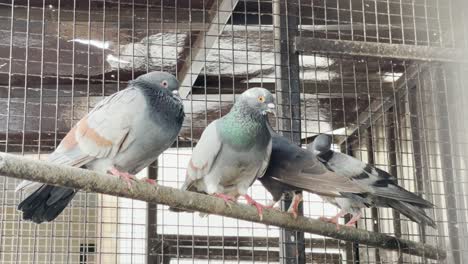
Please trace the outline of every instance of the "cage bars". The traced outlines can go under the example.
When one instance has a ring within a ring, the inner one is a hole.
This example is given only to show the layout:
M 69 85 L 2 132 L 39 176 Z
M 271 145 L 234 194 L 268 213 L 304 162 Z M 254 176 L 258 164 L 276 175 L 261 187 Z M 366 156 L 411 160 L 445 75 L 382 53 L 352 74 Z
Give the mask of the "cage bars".
M 390 175 L 394 176 L 398 183 L 397 154 L 396 139 L 396 127 L 395 120 L 397 117 L 396 113 L 397 103 L 396 105 L 388 110 L 386 121 L 386 133 L 387 139 L 386 137 L 388 156 L 388 163 L 389 171 Z M 393 223 L 394 233 L 396 237 L 400 238 L 402 235 L 400 213 L 393 209 Z M 403 263 L 403 258 L 401 254 L 397 259 L 398 264 Z M 424 240 L 421 242 L 425 242 Z
M 299 1 L 300 30 L 298 38 L 307 39 L 311 36 L 319 39 L 345 41 L 350 40 L 369 49 L 367 44 L 393 44 L 391 52 L 379 50 L 377 56 L 369 57 L 369 81 L 364 82 L 362 78 L 365 74 L 360 67 L 353 69 L 354 80 L 347 76 L 349 69 L 345 64 L 361 65 L 362 50 L 356 49 L 351 53 L 322 49 L 300 52 L 301 70 L 301 106 L 315 106 L 315 101 L 308 101 L 311 97 L 331 103 L 316 114 L 302 113 L 301 134 L 310 136 L 327 130 L 328 123 L 332 123 L 332 128 L 338 124 L 345 124 L 346 135 L 334 137 L 347 143 L 352 142 L 355 154 L 360 152 L 359 129 L 370 127 L 379 132 L 381 125 L 380 118 L 400 106 L 413 103 L 406 96 L 416 84 L 418 113 L 415 123 L 419 123 L 421 161 L 417 161 L 418 147 L 413 145 L 413 135 L 403 135 L 397 138 L 396 146 L 400 160 L 410 160 L 414 157 L 414 163 L 399 164 L 399 175 L 404 185 L 416 188 L 416 192 L 421 192 L 436 201 L 436 221 L 444 228 L 450 224 L 444 219 L 446 211 L 444 189 L 438 189 L 432 194 L 434 187 L 440 185 L 443 174 L 438 163 L 441 156 L 447 154 L 435 149 L 440 143 L 433 133 L 438 133 L 438 128 L 433 126 L 431 118 L 455 106 L 451 105 L 455 97 L 463 107 L 463 90 L 453 97 L 453 89 L 463 87 L 463 76 L 453 76 L 449 71 L 433 71 L 433 80 L 425 73 L 420 73 L 424 67 L 438 69 L 452 66 L 455 71 L 460 68 L 460 75 L 467 57 L 458 57 L 460 48 L 467 47 L 466 28 L 466 19 L 463 15 L 466 8 L 466 0 L 444 3 L 431 0 L 423 0 L 410 2 L 403 0 L 366 0 Z M 70 105 L 78 118 L 81 114 L 76 110 L 82 107 L 80 100 L 86 100 L 87 105 L 92 105 L 93 96 L 104 96 L 110 94 L 116 86 L 122 86 L 132 75 L 136 76 L 144 71 L 159 69 L 147 62 L 159 55 L 149 54 L 156 44 L 160 46 L 160 51 L 168 51 L 175 46 L 160 39 L 159 43 L 145 42 L 146 54 L 139 54 L 134 46 L 126 46 L 134 52 L 130 55 L 121 47 L 131 44 L 138 45 L 138 39 L 151 36 L 155 32 L 177 32 L 176 38 L 184 37 L 181 32 L 189 31 L 183 52 L 188 53 L 193 49 L 191 35 L 195 36 L 195 31 L 207 32 L 210 6 L 222 1 L 178 1 L 171 3 L 162 0 L 155 3 L 141 0 L 72 1 L 68 2 L 58 0 L 58 6 L 46 6 L 44 1 L 15 0 L 1 5 L 0 20 L 7 22 L 1 24 L 0 33 L 4 38 L 0 50 L 6 52 L 0 59 L 0 74 L 4 81 L 0 89 L 6 111 L 1 115 L 1 121 L 5 120 L 2 148 L 10 152 L 17 151 L 31 153 L 51 151 L 65 133 L 62 123 L 72 124 L 68 112 Z M 210 121 L 213 115 L 208 108 L 210 104 L 218 104 L 216 115 L 221 116 L 226 109 L 224 95 L 226 87 L 232 88 L 232 96 L 254 85 L 249 79 L 259 77 L 261 85 L 270 90 L 277 90 L 276 84 L 269 81 L 271 68 L 268 64 L 279 66 L 281 61 L 269 62 L 268 56 L 271 49 L 261 39 L 274 39 L 268 32 L 269 20 L 272 14 L 269 1 L 247 0 L 239 3 L 231 16 L 241 17 L 226 28 L 218 40 L 224 37 L 247 42 L 241 47 L 233 45 L 229 47 L 221 45 L 220 41 L 205 51 L 212 56 L 205 56 L 199 61 L 205 68 L 217 64 L 217 70 L 210 72 L 206 70 L 197 76 L 197 95 L 205 93 L 187 104 L 197 105 L 203 100 L 205 122 Z M 17 218 L 18 214 L 11 211 L 17 198 L 12 191 L 14 181 L 2 179 L 3 186 L 2 203 L 2 244 L 10 242 L 23 246 L 21 260 L 34 259 L 39 261 L 45 254 L 52 261 L 64 261 L 61 255 L 51 253 L 60 245 L 61 236 L 74 235 L 63 233 L 62 225 L 76 224 L 88 214 L 84 208 L 98 211 L 128 209 L 119 204 L 113 205 L 93 204 L 93 200 L 76 199 L 64 218 L 46 228 L 39 227 L 27 235 L 22 235 L 32 229 Z M 222 235 L 214 235 L 207 240 L 210 251 L 199 258 L 227 261 L 234 255 L 243 260 L 261 260 L 263 255 L 270 263 L 277 260 L 276 249 L 269 243 L 268 254 L 263 254 L 259 244 L 248 244 L 248 249 L 238 246 L 235 250 L 218 251 L 213 242 L 220 237 L 227 243 L 233 238 L 227 235 L 230 230 L 237 228 L 237 234 L 242 235 L 244 226 L 255 236 L 260 228 L 250 225 L 225 226 L 229 221 L 222 220 Z M 447 168 L 453 170 L 455 185 L 457 208 L 457 224 L 463 225 L 466 210 L 461 202 L 467 198 L 462 193 L 466 167 L 457 168 L 457 161 L 467 157 L 457 157 L 462 150 L 455 140 L 458 130 L 451 127 L 449 132 L 452 146 L 452 166 Z M 232 60 L 233 66 L 255 69 L 258 64 L 248 49 L 260 39 L 252 32 L 251 19 L 258 15 L 258 24 L 255 20 L 255 29 L 261 36 L 259 44 L 265 59 L 261 58 L 261 72 L 248 70 L 244 75 L 238 75 L 235 70 L 228 74 L 223 73 L 220 65 L 227 48 L 232 57 L 241 54 L 246 55 L 248 60 Z M 445 245 L 448 235 L 441 230 L 437 231 L 428 228 L 425 235 L 402 219 L 402 238 L 418 238 L 450 249 L 450 244 Z M 118 45 L 99 53 L 101 68 L 96 72 L 92 68 L 96 63 L 91 61 L 97 53 L 89 44 L 84 48 L 77 43 L 66 43 L 70 35 L 87 39 L 95 37 Z M 354 110 L 357 118 L 341 117 L 340 111 L 351 111 L 328 97 L 359 101 L 368 89 L 372 92 L 370 100 L 371 107 L 366 110 L 367 106 Z M 196 143 L 197 134 L 193 132 L 207 125 L 195 119 L 192 124 L 186 125 L 188 138 L 175 144 L 178 159 L 184 156 L 178 152 L 183 147 Z M 119 54 L 119 58 L 137 63 L 143 56 L 146 63 L 144 67 L 136 65 L 127 68 L 123 62 L 110 69 L 105 56 L 110 53 Z M 392 82 L 376 79 L 375 67 L 382 68 L 381 76 L 385 74 L 381 63 L 389 60 L 396 64 Z M 26 62 L 21 55 L 26 48 L 16 46 L 18 36 L 24 35 L 26 24 L 31 27 L 29 37 L 33 45 L 29 50 L 29 57 Z M 325 261 L 333 261 L 337 254 L 328 245 L 329 241 L 324 239 L 324 246 L 314 244 L 305 251 L 308 259 L 312 250 L 323 250 Z M 384 139 L 376 132 L 376 160 L 379 166 L 390 166 L 391 160 L 379 162 L 379 153 L 384 149 L 379 142 L 390 144 L 389 132 Z M 187 254 L 188 247 L 170 253 L 173 262 L 184 262 L 183 257 L 174 255 L 181 253 L 185 257 L 204 253 L 197 249 L 191 248 L 192 255 Z M 311 73 L 309 59 L 318 64 L 324 56 L 327 60 L 325 70 L 328 80 L 320 80 L 320 66 Z M 17 110 L 18 106 L 32 111 L 37 103 L 44 104 L 43 112 L 32 117 L 26 114 L 27 121 L 21 119 L 25 113 Z M 419 58 L 406 49 L 405 54 L 398 53 L 399 49 L 413 48 L 422 52 L 427 46 L 437 53 Z M 39 130 L 26 126 L 26 135 L 17 130 L 16 125 L 22 126 L 38 119 L 43 125 Z M 33 242 L 33 238 L 43 239 L 40 235 L 53 230 L 46 237 L 51 245 L 44 254 L 40 246 L 42 242 Z M 102 226 L 102 221 L 94 219 L 71 231 L 79 233 L 95 224 Z M 91 22 L 103 20 L 101 28 L 102 38 L 95 31 L 90 38 Z M 105 241 L 101 234 L 92 234 L 77 239 L 81 242 L 91 239 Z M 17 258 L 16 250 L 1 252 L 1 260 L 7 262 L 10 256 Z M 437 98 L 432 92 L 446 97 L 447 107 L 436 106 Z M 460 226 L 460 255 L 466 254 L 463 230 Z M 178 225 L 163 217 L 157 226 L 162 228 Z M 71 261 L 77 254 L 77 249 L 73 247 L 63 252 Z M 112 255 L 99 243 L 95 256 Z M 402 120 L 406 120 L 404 116 L 413 113 L 404 107 L 396 115 Z M 183 239 L 188 226 L 180 225 L 175 232 Z M 268 240 L 275 240 L 276 229 L 266 229 Z M 372 256 L 361 250 L 361 261 L 373 261 Z M 450 114 L 448 122 L 451 126 L 457 126 L 456 115 Z M 75 76 L 70 76 L 70 52 L 72 52 Z M 404 124 L 399 128 L 412 134 L 414 129 L 412 119 L 410 129 Z M 24 98 L 26 92 L 29 103 L 33 100 L 31 106 L 20 105 Z M 177 70 L 185 58 L 176 54 Z M 381 232 L 387 232 L 383 209 Z M 194 232 L 200 227 L 192 220 L 190 232 Z M 211 220 L 202 227 L 220 227 Z M 44 17 L 46 17 L 46 33 L 41 36 L 40 28 L 44 27 Z M 412 257 L 403 259 L 411 262 L 427 260 Z M 112 219 L 114 226 L 122 226 L 121 219 Z M 438 75 L 444 75 L 445 82 L 434 81 Z M 74 102 L 70 104 L 70 87 L 74 91 Z M 55 101 L 55 115 L 47 110 Z M 326 121 L 321 120 L 323 112 L 332 116 Z M 418 68 L 416 75 L 410 75 L 412 65 Z M 168 251 L 161 249 L 157 254 L 167 257 Z M 114 241 L 128 240 L 128 237 L 117 236 Z M 113 258 L 116 262 L 124 253 L 116 253 Z M 148 19 L 145 26 L 140 20 L 145 14 Z M 43 38 L 47 41 L 34 46 L 34 42 Z M 25 67 L 18 68 L 19 64 L 28 67 L 28 76 L 24 74 Z M 315 76 L 314 80 L 307 79 L 308 71 Z M 129 255 L 138 255 L 135 250 L 129 248 Z M 167 57 L 163 56 L 160 64 L 167 64 Z M 450 80 L 454 77 L 461 78 L 457 84 Z M 56 65 L 50 59 L 51 54 L 56 56 Z M 45 123 L 47 119 L 56 124 L 49 126 Z M 440 66 L 438 60 L 451 63 Z M 172 249 L 184 243 L 180 239 Z M 207 19 L 200 22 L 200 14 L 204 15 Z M 158 212 L 165 211 L 164 207 L 158 206 Z M 431 63 L 423 66 L 421 59 Z M 142 31 L 138 25 L 146 27 L 147 31 Z M 119 34 L 117 40 L 110 32 Z M 446 59 L 441 51 L 448 51 Z M 163 169 L 166 165 L 163 161 L 159 166 Z M 274 81 L 279 81 L 281 76 L 275 76 Z M 301 138 L 307 142 L 313 137 Z M 84 255 L 90 254 L 84 246 Z M 191 18 L 186 20 L 185 14 L 190 14 Z M 198 115 L 191 113 L 191 117 L 196 119 Z M 192 240 L 201 238 L 194 234 Z M 462 34 L 455 34 L 457 27 Z M 2 69 L 3 62 L 10 62 Z M 426 87 L 420 89 L 418 82 Z M 31 17 L 25 16 L 28 9 Z M 369 121 L 369 112 L 374 113 Z M 67 81 L 75 79 L 72 85 Z M 207 94 L 217 94 L 210 98 Z M 422 181 L 425 188 L 419 187 Z M 71 214 L 78 218 L 70 219 Z M 162 238 L 169 234 L 161 233 Z M 309 212 L 312 206 L 308 203 Z M 465 131 L 466 126 L 459 129 Z M 13 50 L 8 56 L 8 50 Z M 337 249 L 339 255 L 342 249 Z
M 158 226 L 157 216 L 157 212 L 158 208 L 157 204 L 147 203 L 146 237 L 147 241 L 146 248 L 146 260 L 148 264 L 153 263 L 157 263 L 160 259 L 157 253 L 159 253 L 155 250 L 157 246 L 158 241 L 157 224 Z M 158 178 L 157 161 L 148 167 L 148 179 L 157 180 Z M 164 263 L 164 260 L 161 262 Z
M 299 70 L 299 57 L 293 47 L 294 37 L 298 35 L 299 17 L 299 5 L 300 1 L 294 0 L 281 1 L 277 0 L 273 2 L 274 8 L 274 12 L 279 12 L 274 17 L 274 23 L 275 31 L 280 34 L 275 36 L 279 57 L 279 66 L 280 72 L 275 74 L 280 78 L 276 90 L 276 94 L 278 105 L 280 112 L 277 116 L 280 118 L 279 123 L 280 133 L 289 138 L 296 144 L 300 144 L 301 140 L 301 115 L 300 111 L 301 105 L 301 94 Z M 285 229 L 282 229 L 280 233 L 280 264 L 290 264 L 295 263 L 300 264 L 305 263 L 305 256 L 304 233 Z M 281 200 L 281 209 L 286 212 L 291 204 L 293 198 L 286 195 Z M 300 204 L 299 213 L 301 216 L 304 210 Z

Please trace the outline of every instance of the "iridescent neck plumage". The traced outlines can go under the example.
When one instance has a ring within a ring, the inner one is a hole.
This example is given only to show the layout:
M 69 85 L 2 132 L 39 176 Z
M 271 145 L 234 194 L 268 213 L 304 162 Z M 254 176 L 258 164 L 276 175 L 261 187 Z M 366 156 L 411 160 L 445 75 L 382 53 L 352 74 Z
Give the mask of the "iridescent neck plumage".
M 250 119 L 255 122 L 257 122 L 264 123 L 265 117 L 259 110 L 252 107 L 246 102 L 242 100 L 240 100 L 235 103 L 230 111 L 226 116 L 244 119 Z
M 252 147 L 256 144 L 262 144 L 268 141 L 269 135 L 265 117 L 255 109 L 252 108 L 242 102 L 237 102 L 233 107 L 229 113 L 220 120 L 219 126 L 222 137 L 230 144 L 243 149 Z

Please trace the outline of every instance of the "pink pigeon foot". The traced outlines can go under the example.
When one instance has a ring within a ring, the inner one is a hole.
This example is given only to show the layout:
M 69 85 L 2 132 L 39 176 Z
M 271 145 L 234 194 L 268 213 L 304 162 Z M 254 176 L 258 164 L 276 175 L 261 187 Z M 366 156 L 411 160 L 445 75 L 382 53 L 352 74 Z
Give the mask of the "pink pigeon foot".
M 118 176 L 127 183 L 128 188 L 131 188 L 132 186 L 132 181 L 137 179 L 135 177 L 135 176 L 126 172 L 122 172 L 117 169 L 114 167 L 109 170 L 109 172 L 113 175 Z
M 155 186 L 157 186 L 157 184 L 156 180 L 147 178 L 146 178 L 142 180 L 149 184 Z
M 213 195 L 213 196 L 223 199 L 228 206 L 231 207 L 230 202 L 236 203 L 238 201 L 235 198 L 229 195 L 228 195 L 221 193 L 216 193 L 214 194 Z
M 258 214 L 260 218 L 260 220 L 263 220 L 263 209 L 266 208 L 265 206 L 257 202 L 251 197 L 248 195 L 243 195 L 243 196 L 247 201 L 248 204 L 251 205 L 255 206 L 257 209 Z
M 345 215 L 346 215 L 346 213 L 341 211 L 338 214 L 331 218 L 321 217 L 319 219 L 326 222 L 332 223 L 336 225 L 337 230 L 341 229 L 340 228 L 338 221 L 339 218 Z
M 332 223 L 336 225 L 336 229 L 338 230 L 340 229 L 338 221 L 339 217 L 335 217 L 337 216 L 330 218 L 324 217 L 320 217 L 319 219 L 326 222 Z
M 300 203 L 302 200 L 302 194 L 294 194 L 294 196 L 289 209 L 288 208 L 288 213 L 291 213 L 294 219 L 296 219 L 297 218 L 299 213 L 298 211 L 298 207 Z
M 355 227 L 355 223 L 361 218 L 361 214 L 360 212 L 358 213 L 351 218 L 350 221 L 349 221 L 344 225 L 350 227 Z

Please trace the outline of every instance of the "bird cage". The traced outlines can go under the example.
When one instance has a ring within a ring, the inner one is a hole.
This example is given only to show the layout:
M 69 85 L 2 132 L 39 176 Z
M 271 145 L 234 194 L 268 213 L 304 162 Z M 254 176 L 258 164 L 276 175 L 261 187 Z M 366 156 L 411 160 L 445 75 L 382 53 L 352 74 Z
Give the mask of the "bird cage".
M 0 263 L 283 263 L 468 263 L 467 183 L 468 145 L 465 135 L 468 131 L 466 119 L 468 92 L 464 86 L 468 81 L 468 2 L 464 0 L 235 0 L 90 0 L 86 1 L 42 0 L 6 0 L 0 4 L 0 151 L 45 160 L 72 127 L 102 99 L 127 87 L 128 82 L 149 71 L 165 71 L 177 76 L 186 115 L 182 129 L 175 143 L 152 164 L 136 176 L 156 179 L 159 185 L 178 188 L 182 185 L 193 148 L 208 124 L 229 112 L 238 95 L 250 87 L 264 87 L 276 97 L 277 115 L 269 118 L 274 130 L 302 146 L 312 142 L 315 136 L 325 133 L 333 136 L 333 150 L 353 156 L 395 176 L 399 185 L 423 197 L 435 205 L 427 214 L 436 221 L 437 229 L 421 226 L 389 208 L 371 208 L 362 210 L 363 215 L 356 228 L 432 245 L 447 251 L 447 257 L 430 258 L 381 249 L 361 243 L 215 215 L 203 217 L 196 213 L 178 213 L 169 211 L 168 206 L 91 192 L 79 192 L 68 207 L 54 222 L 39 224 L 23 221 L 16 207 L 25 194 L 14 191 L 20 180 L 0 175 Z M 301 214 L 310 218 L 335 215 L 338 209 L 314 194 L 304 192 Z M 272 197 L 258 181 L 248 190 L 251 197 L 266 204 Z M 281 201 L 283 210 L 290 204 L 290 196 Z

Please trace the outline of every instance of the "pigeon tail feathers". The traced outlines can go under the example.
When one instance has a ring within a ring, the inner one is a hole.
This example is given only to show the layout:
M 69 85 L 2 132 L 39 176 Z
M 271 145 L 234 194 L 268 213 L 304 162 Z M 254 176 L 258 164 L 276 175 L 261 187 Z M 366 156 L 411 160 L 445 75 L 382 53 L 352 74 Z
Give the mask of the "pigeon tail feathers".
M 77 192 L 75 190 L 63 187 L 59 187 L 48 185 L 43 185 L 21 202 L 18 206 L 18 210 L 23 211 L 23 220 L 30 220 L 38 224 L 45 222 L 49 222 L 55 219 L 65 208 Z
M 434 228 L 437 228 L 435 221 L 428 216 L 423 209 L 415 205 L 406 202 L 393 200 L 389 200 L 388 205 L 397 211 L 404 215 L 411 220 L 420 224 L 430 226 Z

